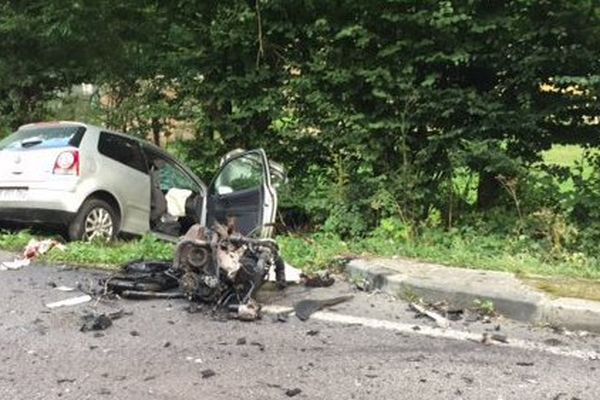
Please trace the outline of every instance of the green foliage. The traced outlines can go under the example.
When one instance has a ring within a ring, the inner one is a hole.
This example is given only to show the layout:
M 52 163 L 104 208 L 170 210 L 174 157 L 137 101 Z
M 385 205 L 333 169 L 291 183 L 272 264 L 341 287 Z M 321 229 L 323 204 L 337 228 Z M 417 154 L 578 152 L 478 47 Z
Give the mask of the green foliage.
M 473 304 L 474 309 L 483 315 L 490 316 L 494 316 L 496 315 L 495 306 L 493 302 L 493 301 L 487 299 L 483 300 L 479 299 L 474 299 Z
M 169 148 L 207 181 L 215 173 L 219 157 L 231 149 L 263 147 L 271 157 L 285 163 L 291 183 L 279 193 L 283 220 L 293 230 L 320 231 L 325 244 L 343 252 L 346 241 L 357 251 L 411 255 L 460 264 L 516 269 L 546 265 L 551 270 L 574 262 L 582 275 L 595 274 L 594 259 L 600 224 L 600 161 L 589 159 L 575 167 L 542 161 L 542 153 L 556 144 L 574 144 L 588 148 L 600 145 L 595 119 L 600 115 L 597 98 L 600 93 L 600 5 L 596 0 L 524 1 L 503 2 L 444 0 L 327 1 L 301 0 L 146 1 L 38 1 L 1 3 L 0 7 L 0 135 L 27 121 L 49 118 L 87 119 L 158 142 L 159 137 L 183 131 L 194 140 L 169 144 Z M 324 265 L 331 252 L 318 244 L 314 254 L 293 246 L 289 236 L 290 253 L 304 264 Z M 72 101 L 71 86 L 87 82 L 99 89 L 88 104 Z
M 106 268 L 112 269 L 135 260 L 166 261 L 172 261 L 174 253 L 174 245 L 169 243 L 164 242 L 151 235 L 147 235 L 137 240 L 111 243 L 98 243 L 77 242 L 67 243 L 65 251 L 54 249 L 40 258 L 40 262 L 63 263 L 73 265 Z
M 15 233 L 9 232 L 0 232 L 0 249 L 18 252 L 22 252 L 28 243 L 34 236 L 28 231 L 20 231 Z
M 337 236 L 329 233 L 317 233 L 309 236 L 298 236 L 294 235 L 278 236 L 278 241 L 283 257 L 288 263 L 305 271 L 310 272 L 316 271 L 328 268 L 335 264 L 335 258 L 349 252 L 348 245 Z

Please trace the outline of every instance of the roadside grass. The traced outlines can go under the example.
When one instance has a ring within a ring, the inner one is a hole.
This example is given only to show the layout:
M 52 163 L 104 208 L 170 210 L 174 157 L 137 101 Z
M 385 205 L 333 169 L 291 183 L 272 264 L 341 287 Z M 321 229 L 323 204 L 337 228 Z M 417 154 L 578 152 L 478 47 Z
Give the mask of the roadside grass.
M 451 266 L 477 269 L 503 271 L 514 273 L 526 283 L 556 296 L 573 297 L 600 300 L 600 264 L 597 259 L 577 254 L 567 254 L 558 257 L 552 256 L 535 241 L 490 234 L 483 236 L 463 232 L 428 229 L 412 240 L 391 238 L 377 229 L 371 236 L 351 241 L 344 241 L 334 234 L 322 232 L 300 235 L 282 235 L 277 238 L 284 259 L 292 265 L 308 272 L 338 267 L 341 260 L 351 257 L 392 256 L 404 257 Z M 97 242 L 91 243 L 77 242 L 67 243 L 64 251 L 54 249 L 37 259 L 37 263 L 62 264 L 111 270 L 119 269 L 124 264 L 138 260 L 172 261 L 176 245 L 159 240 L 151 234 L 135 240 L 106 243 Z M 26 231 L 14 233 L 0 233 L 0 248 L 20 253 L 30 240 L 48 238 Z
M 335 258 L 353 256 L 399 256 L 456 267 L 511 272 L 521 276 L 533 276 L 571 278 L 596 280 L 600 279 L 600 266 L 596 260 L 580 256 L 576 257 L 553 258 L 542 248 L 536 249 L 537 243 L 530 241 L 490 235 L 484 237 L 474 235 L 469 237 L 444 231 L 431 230 L 423 233 L 420 238 L 412 240 L 395 240 L 374 236 L 348 243 L 332 235 L 317 234 L 303 237 L 290 235 L 277 238 L 286 262 L 304 270 L 312 271 L 326 268 L 335 263 Z
M 21 252 L 32 238 L 35 236 L 29 231 L 25 230 L 24 231 L 14 232 L 16 233 L 8 232 L 0 232 L 0 249 L 16 252 Z
M 545 277 L 522 277 L 521 279 L 527 284 L 557 297 L 567 297 L 580 298 L 598 301 L 600 301 L 600 281 L 585 280 L 569 278 Z
M 138 239 L 127 241 L 117 241 L 112 243 L 96 242 L 89 243 L 85 242 L 73 242 L 65 244 L 65 250 L 53 249 L 38 258 L 37 263 L 64 264 L 85 267 L 114 270 L 129 262 L 138 260 L 169 261 L 173 259 L 174 245 L 160 240 L 151 234 Z M 0 233 L 0 248 L 20 253 L 31 239 L 45 239 L 49 236 L 35 235 L 28 231 L 21 231 L 16 233 Z

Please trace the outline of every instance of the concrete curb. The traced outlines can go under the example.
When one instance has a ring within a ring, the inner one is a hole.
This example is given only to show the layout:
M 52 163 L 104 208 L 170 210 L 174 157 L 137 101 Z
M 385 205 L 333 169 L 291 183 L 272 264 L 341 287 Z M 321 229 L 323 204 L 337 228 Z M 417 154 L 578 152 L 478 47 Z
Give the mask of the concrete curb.
M 600 302 L 566 298 L 553 298 L 524 284 L 511 273 L 474 270 L 450 267 L 401 259 L 376 259 L 354 259 L 347 264 L 346 270 L 352 279 L 366 282 L 371 289 L 378 289 L 398 297 L 409 297 L 416 296 L 430 302 L 445 301 L 457 307 L 472 307 L 475 300 L 489 300 L 493 302 L 497 312 L 504 316 L 516 320 L 536 324 L 547 324 L 572 330 L 586 330 L 600 333 Z

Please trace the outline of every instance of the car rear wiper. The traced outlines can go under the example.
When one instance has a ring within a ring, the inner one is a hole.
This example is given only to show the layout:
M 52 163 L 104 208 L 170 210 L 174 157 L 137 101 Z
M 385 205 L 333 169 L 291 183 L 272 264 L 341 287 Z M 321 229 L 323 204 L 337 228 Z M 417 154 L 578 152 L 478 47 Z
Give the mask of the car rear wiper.
M 26 148 L 32 147 L 42 143 L 43 141 L 42 139 L 38 138 L 29 138 L 31 139 L 26 139 L 22 141 L 21 142 L 21 147 Z

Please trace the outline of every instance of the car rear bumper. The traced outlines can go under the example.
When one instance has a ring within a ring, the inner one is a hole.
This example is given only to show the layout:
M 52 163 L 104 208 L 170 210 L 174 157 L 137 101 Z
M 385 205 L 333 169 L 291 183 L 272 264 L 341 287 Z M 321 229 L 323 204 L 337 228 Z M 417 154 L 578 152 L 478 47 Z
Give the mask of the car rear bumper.
M 42 224 L 67 225 L 72 221 L 75 216 L 75 213 L 59 210 L 28 208 L 10 208 L 0 207 L 0 221 L 7 222 Z
M 67 191 L 32 188 L 20 190 L 19 194 L 11 193 L 6 194 L 6 188 L 0 187 L 0 221 L 30 222 L 35 223 L 56 223 L 65 224 L 70 222 L 78 210 L 81 202 L 75 192 Z

